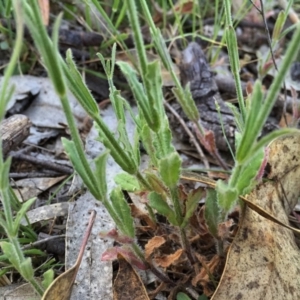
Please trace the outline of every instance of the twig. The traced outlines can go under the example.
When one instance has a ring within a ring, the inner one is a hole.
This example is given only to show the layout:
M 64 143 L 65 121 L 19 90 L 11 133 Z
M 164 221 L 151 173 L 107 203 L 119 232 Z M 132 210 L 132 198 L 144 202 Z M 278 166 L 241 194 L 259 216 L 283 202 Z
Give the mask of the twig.
M 61 172 L 50 171 L 46 171 L 44 172 L 29 172 L 13 173 L 9 173 L 9 178 L 15 179 L 30 178 L 37 178 L 52 177 L 56 177 L 61 175 Z
M 23 160 L 39 166 L 40 166 L 59 172 L 65 174 L 69 174 L 70 176 L 73 172 L 73 169 L 70 167 L 61 165 L 55 162 L 48 161 L 44 160 L 38 159 L 29 155 L 24 154 L 17 152 L 13 151 L 12 150 L 11 155 L 14 159 Z
M 65 238 L 67 236 L 63 234 L 64 235 L 52 236 L 51 236 L 47 238 L 40 240 L 37 241 L 29 244 L 22 247 L 22 250 L 24 250 L 39 246 L 39 245 L 44 244 L 50 241 L 57 239 Z
M 210 165 L 201 148 L 195 137 L 184 121 L 177 112 L 173 109 L 171 105 L 165 101 L 164 100 L 164 104 L 167 108 L 174 116 L 179 122 L 182 126 L 188 135 L 191 141 L 194 145 L 200 157 L 204 164 L 206 169 L 210 169 Z

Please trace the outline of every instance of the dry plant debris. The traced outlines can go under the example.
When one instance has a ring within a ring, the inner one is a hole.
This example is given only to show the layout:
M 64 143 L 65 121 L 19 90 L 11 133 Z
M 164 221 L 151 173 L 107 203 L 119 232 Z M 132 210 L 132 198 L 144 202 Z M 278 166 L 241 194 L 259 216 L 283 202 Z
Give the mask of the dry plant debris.
M 230 248 L 228 255 L 224 272 L 213 300 L 230 299 L 300 299 L 300 252 L 298 248 L 292 231 L 266 219 L 250 208 L 246 206 L 239 230 Z M 300 178 L 300 135 L 295 135 L 276 140 L 271 144 L 267 169 L 269 171 L 266 181 L 261 183 L 247 198 L 284 223 L 288 225 L 288 216 L 296 204 L 300 194 L 299 184 Z
M 144 300 L 150 300 L 148 296 L 145 288 L 141 279 L 132 266 L 123 256 L 119 254 L 118 257 L 119 268 L 117 276 L 114 282 L 114 300 L 125 300 L 129 299 Z

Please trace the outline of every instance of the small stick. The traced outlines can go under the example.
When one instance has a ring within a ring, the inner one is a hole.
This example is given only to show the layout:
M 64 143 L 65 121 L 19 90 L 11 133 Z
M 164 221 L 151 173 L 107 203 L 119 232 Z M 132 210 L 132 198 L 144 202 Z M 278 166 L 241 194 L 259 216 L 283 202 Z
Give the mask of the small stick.
M 164 100 L 164 104 L 167 108 L 174 116 L 179 122 L 182 126 L 190 138 L 191 141 L 194 145 L 200 157 L 204 164 L 206 169 L 210 169 L 209 163 L 202 150 L 200 146 L 195 137 L 184 121 L 177 112 L 173 109 L 171 105 L 165 101 Z

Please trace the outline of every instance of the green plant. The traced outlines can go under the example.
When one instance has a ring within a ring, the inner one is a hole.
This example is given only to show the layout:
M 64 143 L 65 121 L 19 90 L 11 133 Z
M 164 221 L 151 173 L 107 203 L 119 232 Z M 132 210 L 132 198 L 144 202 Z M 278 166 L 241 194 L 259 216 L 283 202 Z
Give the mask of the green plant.
M 289 45 L 284 59 L 265 99 L 260 81 L 256 81 L 251 95 L 245 104 L 242 93 L 239 72 L 239 62 L 236 37 L 232 25 L 230 10 L 231 6 L 230 0 L 225 2 L 226 22 L 226 40 L 230 61 L 236 84 L 237 93 L 241 114 L 236 117 L 236 122 L 240 131 L 236 135 L 236 149 L 235 164 L 228 183 L 218 180 L 216 189 L 217 193 L 215 201 L 217 201 L 219 210 L 214 213 L 219 213 L 220 221 L 225 220 L 229 211 L 232 209 L 237 202 L 239 195 L 244 195 L 250 192 L 254 187 L 256 183 L 256 177 L 264 156 L 264 147 L 277 137 L 298 131 L 295 129 L 282 129 L 275 131 L 260 139 L 258 139 L 261 131 L 267 119 L 276 100 L 286 74 L 299 48 L 298 40 L 300 37 L 300 28 L 298 25 L 292 40 Z
M 18 238 L 20 222 L 28 209 L 36 199 L 31 199 L 22 205 L 15 216 L 13 215 L 12 204 L 17 202 L 16 197 L 9 184 L 9 172 L 11 161 L 11 159 L 4 160 L 1 141 L 0 143 L 0 172 L 1 176 L 0 181 L 0 196 L 3 207 L 3 213 L 0 217 L 0 224 L 7 236 L 8 240 L 6 241 L 2 240 L 0 243 L 1 249 L 6 257 L 14 267 L 22 276 L 25 280 L 32 284 L 36 291 L 41 295 L 43 294 L 43 289 L 35 278 L 31 260 L 29 257 L 26 258 Z M 18 60 L 22 45 L 23 29 L 23 23 L 22 14 L 20 10 L 20 1 L 12 1 L 12 2 L 17 23 L 17 33 L 15 46 L 9 63 L 4 74 L 4 82 L 0 94 L 0 120 L 2 120 L 4 116 L 6 106 L 13 92 L 13 88 L 9 84 L 9 80 L 12 74 Z
M 118 120 L 118 132 L 116 137 L 107 127 L 100 115 L 98 106 L 83 80 L 73 60 L 71 50 L 67 52 L 66 63 L 58 52 L 58 30 L 62 15 L 57 18 L 50 39 L 42 22 L 38 6 L 36 0 L 23 0 L 22 5 L 24 18 L 62 104 L 71 133 L 72 140 L 62 139 L 65 149 L 76 171 L 94 197 L 103 203 L 115 222 L 122 238 L 128 245 L 132 254 L 144 265 L 148 266 L 143 253 L 136 240 L 136 233 L 129 206 L 121 189 L 139 191 L 147 194 L 149 200 L 147 204 L 149 214 L 153 222 L 156 222 L 156 215 L 161 214 L 179 231 L 182 247 L 185 250 L 191 265 L 195 260 L 187 238 L 188 223 L 203 193 L 201 189 L 191 191 L 187 196 L 187 202 L 181 203 L 179 192 L 179 181 L 181 169 L 181 158 L 172 144 L 172 137 L 163 104 L 162 83 L 159 61 L 149 62 L 146 55 L 135 0 L 125 1 L 129 21 L 132 29 L 139 62 L 136 69 L 124 62 L 116 63 L 126 77 L 138 106 L 138 113 L 134 114 L 127 102 L 115 87 L 113 80 L 115 61 L 116 45 L 113 46 L 111 60 L 106 61 L 102 55 L 98 54 L 106 74 L 110 89 L 110 99 Z M 264 148 L 270 141 L 281 135 L 296 132 L 292 129 L 284 129 L 274 132 L 259 140 L 259 134 L 271 110 L 285 75 L 294 57 L 300 47 L 297 42 L 300 37 L 300 26 L 295 32 L 282 65 L 265 99 L 260 82 L 255 83 L 253 93 L 245 103 L 242 93 L 239 72 L 239 61 L 236 38 L 230 14 L 231 2 L 226 0 L 224 4 L 226 23 L 225 37 L 232 69 L 236 83 L 240 112 L 235 114 L 238 131 L 236 135 L 236 149 L 235 164 L 228 183 L 219 180 L 215 191 L 209 191 L 207 196 L 206 219 L 212 234 L 218 239 L 217 227 L 219 222 L 224 221 L 230 211 L 236 204 L 239 196 L 248 193 L 255 185 L 258 172 L 265 155 Z M 15 237 L 20 220 L 33 200 L 24 206 L 14 221 L 8 203 L 11 196 L 8 181 L 9 160 L 4 162 L 0 154 L 0 170 L 3 175 L 0 182 L 0 190 L 4 207 L 5 221 L 0 221 L 7 233 L 10 243 L 0 243 L 4 252 L 15 251 L 19 260 L 9 257 L 16 269 L 42 294 L 43 289 L 34 279 L 32 267 L 29 260 L 25 258 Z M 164 66 L 170 73 L 175 84 L 173 92 L 186 114 L 197 127 L 198 131 L 205 137 L 205 130 L 198 122 L 201 114 L 197 110 L 188 87 L 183 88 L 172 67 L 172 62 L 161 33 L 152 20 L 146 1 L 139 2 L 145 20 L 149 26 L 154 46 Z M 108 150 L 94 160 L 94 169 L 90 164 L 85 155 L 82 143 L 72 115 L 67 96 L 67 89 L 71 90 L 83 107 L 95 122 L 99 135 L 99 139 Z M 105 176 L 106 161 L 110 154 L 125 172 L 116 177 L 116 181 L 120 185 L 108 193 Z M 15 52 L 6 71 L 5 80 L 9 79 L 20 49 L 22 29 L 21 14 L 17 14 L 18 34 Z M 140 156 L 139 141 L 141 141 L 149 156 L 149 167 L 143 174 L 140 169 Z M 133 140 L 127 135 L 125 110 L 129 110 L 136 125 L 136 131 Z M 0 117 L 4 116 L 5 106 L 12 92 L 4 89 L 0 96 Z M 98 1 L 93 1 L 96 7 L 105 18 L 110 30 L 117 35 L 117 30 L 105 13 Z M 47 272 L 44 285 L 48 285 L 52 275 Z M 15 9 L 19 2 L 14 0 Z M 123 14 L 117 20 L 121 22 Z

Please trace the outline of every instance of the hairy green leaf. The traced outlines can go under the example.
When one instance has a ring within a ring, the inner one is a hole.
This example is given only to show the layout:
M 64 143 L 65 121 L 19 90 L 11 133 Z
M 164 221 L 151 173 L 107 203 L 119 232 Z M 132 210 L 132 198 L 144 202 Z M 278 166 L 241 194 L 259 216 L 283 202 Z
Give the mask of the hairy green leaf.
M 53 269 L 51 269 L 47 270 L 47 271 L 43 273 L 43 278 L 44 278 L 42 282 L 42 286 L 43 286 L 45 290 L 50 286 L 54 279 L 54 273 Z
M 175 151 L 174 147 L 172 144 L 172 136 L 168 121 L 166 115 L 162 123 L 161 130 L 153 135 L 153 144 L 155 148 L 155 155 L 157 159 L 159 159 L 169 155 L 171 153 Z
M 168 187 L 172 187 L 176 185 L 178 182 L 180 176 L 181 160 L 180 155 L 176 152 L 174 152 L 163 158 L 159 160 L 159 172 L 161 176 L 163 181 Z
M 256 177 L 260 168 L 262 162 L 264 158 L 264 150 L 262 147 L 259 152 L 255 155 L 254 155 L 249 163 L 248 163 L 244 165 L 237 182 L 236 187 L 239 195 L 244 195 L 248 193 L 254 188 L 257 183 L 256 181 Z
M 220 210 L 218 206 L 217 196 L 217 192 L 215 190 L 211 189 L 207 189 L 207 194 L 205 204 L 205 208 L 204 217 L 210 233 L 216 238 L 218 238 L 218 224 L 220 220 Z
M 130 208 L 126 200 L 120 187 L 118 187 L 113 189 L 110 195 L 111 203 L 113 208 L 120 219 L 121 223 L 122 223 L 119 228 L 119 225 L 118 227 L 122 233 L 132 238 L 136 237 L 135 236 L 135 230 L 133 220 L 131 213 Z
M 184 90 L 176 88 L 173 88 L 172 90 L 177 100 L 180 104 L 184 112 L 189 119 L 190 120 L 194 122 L 198 122 L 200 118 L 199 112 L 191 93 L 189 84 L 188 83 Z
M 98 156 L 95 160 L 95 167 L 94 176 L 96 180 L 98 185 L 97 189 L 101 198 L 101 199 L 105 199 L 107 195 L 106 173 L 106 168 L 107 160 L 109 155 L 109 151 L 106 150 L 105 152 Z
M 170 223 L 176 226 L 178 226 L 179 225 L 176 219 L 175 213 L 172 208 L 168 205 L 166 201 L 164 201 L 162 197 L 158 193 L 154 192 L 151 192 L 148 197 L 149 199 L 149 205 L 159 213 L 167 218 Z
M 216 184 L 217 197 L 218 201 L 218 206 L 222 209 L 227 213 L 228 212 L 233 208 L 236 203 L 238 199 L 238 192 L 236 188 L 235 187 L 231 187 L 226 183 L 221 180 L 218 180 Z
M 34 274 L 33 268 L 32 265 L 31 258 L 26 258 L 25 260 L 20 263 L 20 272 L 22 276 L 24 279 L 29 281 L 33 278 Z
M 124 190 L 131 192 L 135 192 L 140 190 L 141 188 L 139 183 L 137 179 L 133 176 L 127 173 L 119 173 L 121 174 L 117 174 L 114 178 L 114 181 Z
M 181 225 L 181 228 L 183 228 L 187 225 L 188 221 L 193 214 L 199 202 L 203 196 L 204 192 L 203 188 L 197 188 L 199 189 L 195 189 L 189 192 L 187 200 L 185 206 L 186 206 L 186 210 L 183 221 Z

